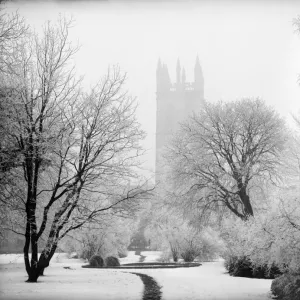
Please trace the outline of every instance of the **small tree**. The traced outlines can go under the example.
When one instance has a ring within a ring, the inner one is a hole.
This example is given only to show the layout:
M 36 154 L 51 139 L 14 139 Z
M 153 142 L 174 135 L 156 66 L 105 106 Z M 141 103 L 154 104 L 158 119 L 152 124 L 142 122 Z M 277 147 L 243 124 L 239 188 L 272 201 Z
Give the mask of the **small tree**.
M 75 251 L 81 258 L 88 259 L 94 255 L 99 255 L 104 258 L 110 255 L 118 256 L 118 253 L 123 253 L 127 250 L 130 240 L 132 220 L 126 219 L 121 219 L 116 216 L 102 216 L 100 224 L 91 224 L 86 226 L 86 228 L 82 228 L 65 240 L 63 248 L 71 252 Z
M 151 243 L 163 250 L 167 249 L 170 251 L 175 262 L 181 257 L 187 262 L 191 262 L 197 257 L 205 260 L 213 258 L 223 251 L 223 244 L 217 232 L 208 227 L 196 228 L 175 214 L 170 214 L 162 209 L 152 221 L 146 232 L 147 237 L 151 239 Z
M 285 140 L 284 133 L 284 122 L 273 109 L 267 106 L 259 99 L 245 99 L 227 103 L 220 102 L 215 104 L 206 103 L 201 111 L 191 117 L 184 123 L 167 152 L 166 157 L 171 169 L 170 174 L 175 194 L 183 204 L 190 208 L 199 210 L 204 213 L 211 209 L 216 210 L 219 206 L 224 206 L 233 213 L 244 220 L 254 215 L 251 199 L 250 188 L 254 186 L 255 181 L 262 178 L 274 178 Z

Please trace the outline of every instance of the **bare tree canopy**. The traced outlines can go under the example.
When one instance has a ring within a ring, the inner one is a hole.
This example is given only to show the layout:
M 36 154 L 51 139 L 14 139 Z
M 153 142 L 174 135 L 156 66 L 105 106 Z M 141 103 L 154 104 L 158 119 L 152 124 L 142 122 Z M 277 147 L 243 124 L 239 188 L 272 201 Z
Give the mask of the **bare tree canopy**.
M 23 18 L 20 17 L 18 13 L 16 13 L 9 15 L 3 11 L 0 2 L 0 72 L 12 72 L 14 63 L 15 63 L 14 58 L 14 52 L 21 38 L 25 36 L 28 31 L 28 27 L 25 23 Z
M 209 210 L 223 205 L 240 218 L 245 219 L 254 214 L 250 196 L 251 185 L 257 178 L 266 177 L 270 178 L 276 174 L 276 168 L 279 162 L 279 157 L 285 141 L 285 126 L 283 121 L 274 110 L 265 105 L 264 101 L 257 99 L 243 99 L 238 101 L 226 103 L 220 102 L 216 104 L 206 103 L 203 108 L 198 114 L 194 114 L 186 123 L 182 124 L 181 129 L 167 152 L 166 158 L 171 167 L 171 176 L 175 183 L 173 187 L 178 196 L 184 204 L 198 209 L 204 213 Z
M 17 172 L 23 176 L 22 182 L 26 192 L 18 195 L 22 204 L 26 228 L 25 233 L 24 258 L 29 281 L 35 282 L 44 268 L 48 266 L 60 240 L 70 232 L 90 222 L 99 222 L 104 211 L 116 214 L 130 214 L 138 205 L 137 201 L 146 195 L 146 185 L 141 183 L 136 169 L 139 164 L 138 159 L 142 152 L 139 142 L 145 135 L 135 117 L 136 103 L 123 89 L 126 77 L 118 68 L 111 68 L 103 79 L 87 92 L 83 91 L 80 80 L 76 78 L 72 61 L 74 55 L 78 49 L 69 43 L 68 38 L 71 22 L 61 18 L 56 25 L 47 23 L 41 36 L 34 34 L 22 40 L 14 56 L 15 63 L 14 70 L 1 78 L 1 100 L 5 109 L 4 119 L 6 120 L 5 141 L 2 145 L 2 154 L 13 148 L 18 156 L 18 164 L 5 164 L 5 155 L 2 161 L 7 170 Z M 45 245 L 38 259 L 40 240 L 44 240 Z M 9 196 L 13 188 L 6 184 L 4 193 Z M 31 247 L 31 260 L 28 254 Z

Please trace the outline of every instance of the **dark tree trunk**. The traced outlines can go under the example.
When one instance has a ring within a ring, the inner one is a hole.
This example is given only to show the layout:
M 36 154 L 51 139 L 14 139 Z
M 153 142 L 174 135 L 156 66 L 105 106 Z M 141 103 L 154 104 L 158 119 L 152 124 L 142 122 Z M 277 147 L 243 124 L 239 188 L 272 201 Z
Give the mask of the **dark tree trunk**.
M 178 252 L 175 246 L 174 248 L 171 244 L 170 242 L 171 254 L 172 252 L 173 261 L 176 262 L 178 261 Z
M 27 221 L 25 236 L 25 244 L 23 249 L 26 272 L 29 274 L 31 269 L 30 267 L 29 256 L 30 238 L 30 224 L 28 220 Z
M 42 253 L 39 260 L 35 268 L 32 264 L 29 270 L 27 270 L 28 275 L 28 279 L 27 282 L 37 282 L 37 280 L 39 277 L 40 276 L 44 276 L 44 271 L 49 265 L 49 263 L 53 255 L 53 253 L 50 257 L 50 255 L 46 258 L 44 254 L 45 253 Z
M 37 228 L 36 224 L 35 211 L 36 205 L 35 200 L 30 199 L 30 201 L 27 207 L 27 221 L 25 237 L 24 256 L 25 263 L 26 269 L 28 276 L 27 282 L 36 282 L 40 274 L 40 270 L 38 262 L 38 249 Z M 29 263 L 29 248 L 31 245 L 31 259 Z
M 250 202 L 250 198 L 246 191 L 247 190 L 243 187 L 244 188 L 240 189 L 239 194 L 241 200 L 243 204 L 244 208 L 245 219 L 249 219 L 247 218 L 255 215 L 254 214 L 252 206 Z
M 38 281 L 37 280 L 40 275 L 39 270 L 36 268 L 31 268 L 30 272 L 26 272 L 28 273 L 28 280 L 26 282 L 34 283 Z

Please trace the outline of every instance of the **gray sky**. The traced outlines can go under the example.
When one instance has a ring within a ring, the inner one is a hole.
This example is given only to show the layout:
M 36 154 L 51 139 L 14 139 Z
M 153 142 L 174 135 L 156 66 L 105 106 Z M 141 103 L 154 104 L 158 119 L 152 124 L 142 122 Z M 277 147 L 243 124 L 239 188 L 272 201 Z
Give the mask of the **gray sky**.
M 77 73 L 84 74 L 86 83 L 94 82 L 104 74 L 109 64 L 119 64 L 122 70 L 128 72 L 128 81 L 127 86 L 133 96 L 137 96 L 139 104 L 138 117 L 148 136 L 143 145 L 149 150 L 145 158 L 145 168 L 154 170 L 155 148 L 155 111 L 156 107 L 155 90 L 155 75 L 158 57 L 168 65 L 171 79 L 175 79 L 176 60 L 179 57 L 187 72 L 187 81 L 193 81 L 193 72 L 196 56 L 199 55 L 205 79 L 205 97 L 208 101 L 233 100 L 243 97 L 261 97 L 269 104 L 274 106 L 281 114 L 290 120 L 290 114 L 300 110 L 300 88 L 297 84 L 297 77 L 300 72 L 300 36 L 296 34 L 293 25 L 293 19 L 300 15 L 300 1 L 179 1 L 135 1 L 131 0 L 107 1 L 15 1 L 7 4 L 10 11 L 18 9 L 20 14 L 26 18 L 27 22 L 38 29 L 47 20 L 56 20 L 60 13 L 74 16 L 76 26 L 71 30 L 71 38 L 80 43 L 82 47 L 76 57 Z

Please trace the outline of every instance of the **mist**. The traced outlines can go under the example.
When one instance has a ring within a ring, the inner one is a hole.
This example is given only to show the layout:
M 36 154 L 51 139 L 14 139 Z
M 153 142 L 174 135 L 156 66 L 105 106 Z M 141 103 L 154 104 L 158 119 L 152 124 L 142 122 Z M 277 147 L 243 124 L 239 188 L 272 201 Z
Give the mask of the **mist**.
M 300 69 L 300 40 L 293 26 L 293 20 L 300 10 L 300 4 L 296 1 L 239 1 L 171 1 L 21 1 L 13 1 L 5 4 L 11 12 L 17 10 L 36 31 L 40 31 L 43 24 L 49 20 L 55 22 L 60 14 L 75 18 L 74 26 L 70 32 L 72 40 L 81 46 L 75 58 L 77 73 L 85 76 L 84 82 L 88 86 L 95 82 L 106 72 L 109 65 L 119 65 L 122 71 L 127 72 L 128 79 L 126 85 L 131 95 L 138 99 L 138 118 L 148 135 L 143 144 L 147 150 L 144 166 L 146 170 L 154 171 L 155 157 L 156 80 L 156 68 L 159 57 L 168 67 L 171 79 L 175 81 L 177 59 L 185 69 L 188 83 L 193 81 L 193 70 L 198 54 L 204 77 L 204 96 L 207 101 L 215 102 L 221 100 L 228 101 L 246 97 L 260 97 L 272 106 L 292 124 L 292 114 L 299 110 L 300 89 L 297 80 Z

